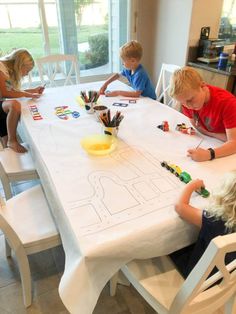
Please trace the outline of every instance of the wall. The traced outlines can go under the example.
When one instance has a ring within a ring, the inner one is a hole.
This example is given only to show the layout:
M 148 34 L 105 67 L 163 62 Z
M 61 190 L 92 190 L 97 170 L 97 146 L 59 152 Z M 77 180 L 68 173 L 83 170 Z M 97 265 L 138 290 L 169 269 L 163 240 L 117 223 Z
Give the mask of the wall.
M 162 63 L 170 63 L 182 66 L 186 64 L 188 53 L 188 49 L 190 45 L 197 45 L 200 34 L 200 30 L 202 26 L 210 26 L 211 30 L 210 37 L 217 37 L 223 0 L 145 0 L 137 0 L 138 4 L 137 38 L 142 44 L 144 48 L 144 56 L 142 62 L 149 74 L 154 84 L 156 84 Z
M 138 7 L 138 29 L 137 38 L 144 46 L 144 50 L 148 50 L 148 55 L 144 54 L 143 63 L 152 78 L 154 84 L 156 84 L 162 63 L 171 63 L 179 65 L 183 65 L 185 64 L 191 18 L 192 6 L 192 0 L 148 0 L 148 6 L 146 1 L 139 0 Z
M 158 1 L 154 0 L 148 0 L 144 1 L 142 0 L 138 0 L 136 6 L 137 4 L 137 13 L 138 11 L 136 22 L 136 32 L 137 40 L 142 44 L 143 48 L 143 54 L 142 63 L 152 79 L 154 76 L 155 71 L 154 67 L 156 56 L 156 51 L 159 52 L 156 48 L 156 29 L 157 9 Z M 152 82 L 156 84 L 156 80 Z M 148 6 L 146 2 L 146 1 L 148 1 Z
M 223 4 L 223 0 L 194 0 L 193 2 L 193 6 L 191 22 L 190 31 L 189 42 L 189 46 L 198 46 L 198 42 L 199 40 L 201 27 L 206 26 L 210 26 L 210 38 L 217 38 L 220 24 L 220 20 L 222 9 Z

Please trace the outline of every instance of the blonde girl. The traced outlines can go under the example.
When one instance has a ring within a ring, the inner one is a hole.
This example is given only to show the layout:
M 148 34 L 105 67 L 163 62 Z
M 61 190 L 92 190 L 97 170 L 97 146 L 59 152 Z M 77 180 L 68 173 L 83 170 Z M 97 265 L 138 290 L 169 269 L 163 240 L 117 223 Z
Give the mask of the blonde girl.
M 43 92 L 44 87 L 40 86 L 33 89 L 22 90 L 20 89 L 21 83 L 22 78 L 28 74 L 32 70 L 34 66 L 34 62 L 32 56 L 27 50 L 22 48 L 13 51 L 9 54 L 1 58 L 0 59 L 0 136 L 2 140 L 3 145 L 11 148 L 15 151 L 21 153 L 26 151 L 25 147 L 21 145 L 18 141 L 16 133 L 17 125 L 20 117 L 21 109 L 20 103 L 15 99 L 8 99 L 11 98 L 18 98 L 23 97 L 36 98 L 40 97 Z
M 210 198 L 209 203 L 205 210 L 194 207 L 190 204 L 190 201 L 192 193 L 204 186 L 204 182 L 198 179 L 191 181 L 186 185 L 175 206 L 175 210 L 180 216 L 180 217 L 196 226 L 200 229 L 198 238 L 195 244 L 173 253 L 170 256 L 179 269 L 183 276 L 186 278 L 203 254 L 212 239 L 217 236 L 226 234 L 236 232 L 236 170 L 234 170 L 225 174 L 217 187 L 213 191 Z M 226 255 L 226 264 L 236 258 L 236 252 Z

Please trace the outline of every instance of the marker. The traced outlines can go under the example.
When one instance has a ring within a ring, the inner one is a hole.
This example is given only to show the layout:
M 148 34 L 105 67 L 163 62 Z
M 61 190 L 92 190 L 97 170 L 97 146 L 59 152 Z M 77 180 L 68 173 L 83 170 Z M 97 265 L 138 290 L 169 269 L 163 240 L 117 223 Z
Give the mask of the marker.
M 203 141 L 203 139 L 201 139 L 200 143 L 194 148 L 197 149 L 198 149 L 201 144 Z

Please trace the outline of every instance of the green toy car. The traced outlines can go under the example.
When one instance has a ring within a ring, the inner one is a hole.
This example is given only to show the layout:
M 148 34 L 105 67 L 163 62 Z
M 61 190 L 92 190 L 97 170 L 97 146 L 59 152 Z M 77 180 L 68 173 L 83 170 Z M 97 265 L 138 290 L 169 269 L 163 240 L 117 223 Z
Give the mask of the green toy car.
M 196 191 L 198 194 L 205 198 L 207 198 L 210 194 L 210 192 L 206 189 L 202 187 L 201 188 L 201 189 Z
M 192 180 L 191 176 L 186 172 L 184 171 L 180 173 L 179 178 L 180 180 L 187 184 L 188 183 Z

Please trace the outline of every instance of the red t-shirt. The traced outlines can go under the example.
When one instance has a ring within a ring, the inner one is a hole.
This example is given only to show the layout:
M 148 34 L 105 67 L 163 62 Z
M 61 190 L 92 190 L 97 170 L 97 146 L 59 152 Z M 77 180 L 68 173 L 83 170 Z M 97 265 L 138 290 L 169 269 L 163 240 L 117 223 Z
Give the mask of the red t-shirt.
M 218 87 L 207 85 L 209 89 L 210 93 L 210 98 L 208 102 L 204 104 L 202 108 L 198 110 L 187 109 L 186 107 L 182 106 L 182 112 L 191 119 L 195 121 L 196 125 L 199 124 L 200 126 L 208 131 L 215 133 L 225 133 L 226 129 L 236 128 L 236 97 L 227 91 Z

